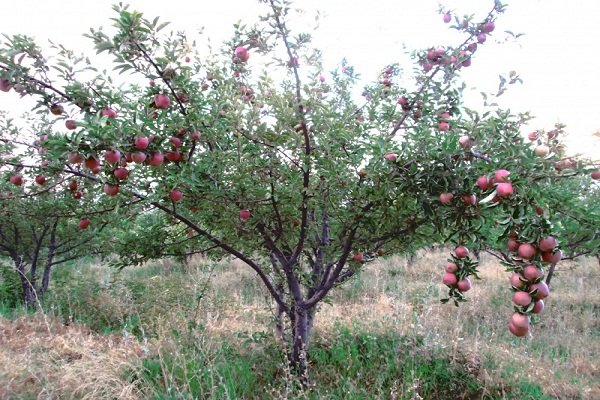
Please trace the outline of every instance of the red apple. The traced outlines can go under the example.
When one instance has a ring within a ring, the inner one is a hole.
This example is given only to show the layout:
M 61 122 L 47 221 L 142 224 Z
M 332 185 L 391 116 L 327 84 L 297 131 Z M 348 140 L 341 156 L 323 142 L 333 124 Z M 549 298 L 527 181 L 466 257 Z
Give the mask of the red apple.
M 544 308 L 544 301 L 540 299 L 541 300 L 536 300 L 534 306 L 532 310 L 532 313 L 534 313 L 538 314 L 542 312 Z
M 497 195 L 502 198 L 508 197 L 512 195 L 513 193 L 513 188 L 512 184 L 506 182 L 504 183 L 499 183 L 496 188 Z
M 488 33 L 492 32 L 495 28 L 495 26 L 494 22 L 490 21 L 488 21 L 483 24 L 482 29 L 483 32 Z
M 103 110 L 102 111 L 102 116 L 105 116 L 109 118 L 110 119 L 115 119 L 117 114 L 116 111 L 111 108 L 108 107 Z
M 535 266 L 530 264 L 531 265 L 528 265 L 524 268 L 522 273 L 524 278 L 528 280 L 529 282 L 533 282 L 539 279 L 539 278 L 543 277 L 544 273 L 539 269 Z
M 448 273 L 455 273 L 458 271 L 458 267 L 456 263 L 448 262 L 445 267 L 445 271 Z
M 110 196 L 114 196 L 118 194 L 119 191 L 119 187 L 120 186 L 107 183 L 105 183 L 103 189 L 104 193 Z
M 515 323 L 510 322 L 508 327 L 510 332 L 515 336 L 520 337 L 527 335 L 529 328 L 528 326 L 524 327 L 517 327 L 513 324 Z
M 448 286 L 452 286 L 456 285 L 458 281 L 456 275 L 452 273 L 445 273 L 443 276 L 442 281 L 444 285 Z
M 534 141 L 538 139 L 539 137 L 539 133 L 537 131 L 533 131 L 528 134 L 528 138 L 530 141 Z
M 554 264 L 560 262 L 562 258 L 562 252 L 559 250 L 552 252 L 543 252 L 542 254 L 542 258 L 543 262 L 548 263 Z
M 144 150 L 149 146 L 150 140 L 148 137 L 143 136 L 135 139 L 134 145 L 136 149 L 140 150 Z
M 46 181 L 46 180 L 45 176 L 41 175 L 37 175 L 39 176 L 36 176 L 35 181 L 38 185 L 44 185 Z
M 515 287 L 520 289 L 525 287 L 527 283 L 523 281 L 524 278 L 521 274 L 517 273 L 513 273 L 511 276 L 510 281 L 511 285 Z
M 398 155 L 393 153 L 388 153 L 383 157 L 389 161 L 396 161 Z
M 556 239 L 552 236 L 548 236 L 548 237 L 542 239 L 539 243 L 539 247 L 540 251 L 544 252 L 548 252 L 553 250 L 557 247 L 558 243 Z
M 456 257 L 460 258 L 464 258 L 468 256 L 469 255 L 469 251 L 466 247 L 462 246 L 459 246 L 455 248 L 455 253 Z
M 177 202 L 179 201 L 183 198 L 183 194 L 180 190 L 176 189 L 174 189 L 170 192 L 169 196 L 170 198 L 173 202 Z
M 489 180 L 487 176 L 482 176 L 477 179 L 476 184 L 481 190 L 486 191 L 490 189 L 493 185 L 493 183 Z
M 165 154 L 165 158 L 170 161 L 172 162 L 183 161 L 183 154 L 177 151 L 178 152 L 169 152 Z
M 157 152 L 152 154 L 148 160 L 148 164 L 151 166 L 157 167 L 162 165 L 164 161 L 164 156 L 161 152 Z
M 104 155 L 104 159 L 109 163 L 113 164 L 119 162 L 121 158 L 121 152 L 117 150 L 112 149 L 107 151 L 106 151 Z
M 507 248 L 512 252 L 517 252 L 518 249 L 520 245 L 517 241 L 513 239 L 509 239 L 507 243 Z
M 79 222 L 78 226 L 80 230 L 84 230 L 88 228 L 91 222 L 88 218 L 82 218 Z
M 0 90 L 4 92 L 8 92 L 11 88 L 11 87 L 10 83 L 8 79 L 0 79 Z
M 251 214 L 250 210 L 246 209 L 244 209 L 239 211 L 239 215 L 240 219 L 244 221 L 248 220 L 251 216 Z
M 439 197 L 440 202 L 445 205 L 451 204 L 452 201 L 454 196 L 452 193 L 441 193 Z
M 244 63 L 248 61 L 249 57 L 249 51 L 245 47 L 241 46 L 235 48 L 234 52 L 235 56 L 239 61 L 244 62 Z
M 199 140 L 201 136 L 201 132 L 199 131 L 194 131 L 190 133 L 190 136 L 193 141 L 195 141 Z
M 591 178 L 594 180 L 600 180 L 600 170 L 596 170 L 598 171 L 593 171 L 591 174 Z
M 99 164 L 99 160 L 92 156 L 91 156 L 84 161 L 84 166 L 89 169 L 92 170 L 93 170 L 99 167 L 100 163 Z
M 140 151 L 132 153 L 131 157 L 133 162 L 138 163 L 136 164 L 141 164 L 145 161 L 147 156 L 146 153 Z
M 463 195 L 462 198 L 462 202 L 466 205 L 475 206 L 477 203 L 477 199 L 475 195 Z
M 531 303 L 532 299 L 532 298 L 529 293 L 522 291 L 518 291 L 513 294 L 512 300 L 515 305 L 523 307 L 523 306 L 527 306 Z
M 477 35 L 477 42 L 481 44 L 485 42 L 487 38 L 487 35 L 485 33 L 481 33 Z
M 467 135 L 464 135 L 459 138 L 459 144 L 462 148 L 466 149 L 470 149 L 473 145 L 474 144 L 472 139 Z
M 533 298 L 537 300 L 542 299 L 542 300 L 549 296 L 549 289 L 546 283 L 544 281 L 534 284 L 529 287 L 530 293 L 536 291 L 536 293 L 532 295 Z
M 459 291 L 464 292 L 465 292 L 471 289 L 472 285 L 471 281 L 469 278 L 465 278 L 457 282 L 457 287 Z
M 74 191 L 78 188 L 78 185 L 77 181 L 71 181 L 68 186 L 69 190 Z
M 170 144 L 175 148 L 177 148 L 181 147 L 182 143 L 181 139 L 180 139 L 177 137 L 171 137 L 169 140 Z
M 9 180 L 11 184 L 18 186 L 21 186 L 23 183 L 23 176 L 19 174 L 15 174 L 15 175 L 10 176 Z
M 530 317 L 527 315 L 525 315 L 517 312 L 512 315 L 511 320 L 512 323 L 515 327 L 520 328 L 528 328 L 530 323 Z
M 495 179 L 495 182 L 500 183 L 507 181 L 510 174 L 509 170 L 501 169 L 499 170 L 497 170 L 494 175 Z
M 528 243 L 524 243 L 520 245 L 518 249 L 518 256 L 524 259 L 531 259 L 537 253 L 537 249 L 532 245 Z
M 155 96 L 154 103 L 155 107 L 159 109 L 167 109 L 170 105 L 170 100 L 168 96 L 164 94 L 159 94 Z
M 449 123 L 445 121 L 440 121 L 438 125 L 438 129 L 443 132 L 448 131 L 450 129 L 450 125 Z
M 534 153 L 539 157 L 544 157 L 548 155 L 550 150 L 550 149 L 548 146 L 544 145 L 539 145 L 534 149 Z
M 115 169 L 113 173 L 116 179 L 120 180 L 124 180 L 128 178 L 129 172 L 126 168 L 121 167 L 116 169 Z
M 445 13 L 443 16 L 443 19 L 444 23 L 449 23 L 451 20 L 451 15 L 449 13 Z
M 73 130 L 77 129 L 77 126 L 75 121 L 70 119 L 68 120 L 66 120 L 65 123 L 66 128 L 70 130 Z
M 77 191 L 73 193 L 73 198 L 77 199 L 78 200 L 82 198 L 83 197 L 83 193 L 81 191 Z

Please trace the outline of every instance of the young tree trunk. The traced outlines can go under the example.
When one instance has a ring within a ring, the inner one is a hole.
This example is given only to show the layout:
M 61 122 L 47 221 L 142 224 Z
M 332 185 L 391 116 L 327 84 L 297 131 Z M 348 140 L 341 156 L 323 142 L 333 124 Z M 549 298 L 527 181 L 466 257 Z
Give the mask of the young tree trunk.
M 551 281 L 556 265 L 556 263 L 552 263 L 549 268 L 548 271 L 545 281 L 546 284 L 549 288 L 550 286 Z
M 26 307 L 31 307 L 35 306 L 35 289 L 32 285 L 26 274 L 25 267 L 25 263 L 20 257 L 16 256 L 13 259 L 16 271 L 17 271 L 20 279 L 23 293 L 23 301 Z
M 307 352 L 312 326 L 312 321 L 314 318 L 314 310 L 307 310 L 299 306 L 293 306 L 294 317 L 292 323 L 292 330 L 293 336 L 291 342 L 290 365 L 293 372 L 299 380 L 300 383 L 304 386 L 308 384 L 308 368 Z

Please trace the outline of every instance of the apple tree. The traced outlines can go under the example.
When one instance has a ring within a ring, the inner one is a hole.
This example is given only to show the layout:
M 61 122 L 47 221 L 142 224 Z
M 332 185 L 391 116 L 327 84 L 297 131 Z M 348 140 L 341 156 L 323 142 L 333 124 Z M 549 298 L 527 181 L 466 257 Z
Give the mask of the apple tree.
M 311 47 L 311 35 L 290 29 L 291 4 L 285 0 L 260 0 L 264 14 L 254 26 L 236 25 L 233 37 L 216 52 L 199 55 L 194 42 L 183 33 L 164 33 L 165 24 L 118 5 L 112 31 L 93 29 L 87 34 L 98 53 L 109 54 L 120 77 L 102 70 L 89 59 L 57 46 L 52 58 L 47 58 L 32 40 L 24 36 L 7 37 L 0 47 L 0 89 L 36 99 L 35 109 L 47 135 L 35 160 L 54 176 L 81 181 L 122 216 L 133 206 L 139 212 L 161 211 L 170 227 L 156 232 L 186 232 L 194 241 L 180 241 L 180 254 L 199 249 L 212 257 L 234 256 L 255 271 L 286 321 L 281 334 L 289 346 L 289 361 L 303 382 L 308 378 L 306 353 L 318 306 L 333 289 L 352 278 L 366 263 L 384 254 L 401 253 L 442 240 L 453 245 L 443 282 L 450 287 L 447 300 L 459 305 L 472 284 L 469 276 L 477 276 L 477 262 L 469 255 L 487 242 L 481 227 L 497 222 L 501 237 L 516 242 L 505 262 L 514 275 L 515 311 L 508 328 L 519 337 L 528 334 L 532 314 L 540 312 L 540 302 L 548 293 L 541 280 L 543 263 L 561 258 L 557 243 L 546 239 L 553 234 L 552 221 L 534 211 L 545 183 L 591 173 L 593 167 L 582 162 L 573 174 L 563 174 L 551 167 L 557 156 L 549 147 L 546 155 L 525 145 L 520 130 L 527 117 L 494 107 L 482 114 L 463 106 L 460 71 L 471 66 L 478 49 L 495 30 L 496 20 L 505 8 L 498 0 L 481 19 L 444 14 L 443 20 L 464 36 L 461 42 L 413 52 L 414 66 L 382 65 L 380 77 L 355 95 L 359 75 L 346 61 L 330 72 L 323 69 L 320 52 Z M 145 257 L 159 256 L 140 241 L 132 241 L 125 251 Z M 25 160 L 5 161 L 3 169 L 15 186 L 9 167 L 26 165 Z

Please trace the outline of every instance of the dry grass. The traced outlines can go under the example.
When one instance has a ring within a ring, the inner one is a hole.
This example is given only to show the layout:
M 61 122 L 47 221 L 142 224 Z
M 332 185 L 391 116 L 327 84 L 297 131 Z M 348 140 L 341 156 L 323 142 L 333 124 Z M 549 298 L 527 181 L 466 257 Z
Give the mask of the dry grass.
M 12 321 L 0 318 L 0 399 L 137 399 L 142 398 L 135 385 L 127 381 L 126 370 L 138 366 L 141 348 L 133 338 L 125 339 L 121 336 L 103 336 L 89 332 L 85 327 L 77 325 L 66 326 L 54 320 L 50 320 L 49 326 L 41 317 L 22 317 Z
M 446 291 L 440 281 L 447 251 L 420 253 L 413 266 L 408 266 L 404 258 L 392 257 L 369 264 L 358 278 L 336 291 L 330 304 L 323 304 L 317 316 L 315 332 L 323 342 L 335 340 L 341 326 L 380 334 L 422 338 L 428 347 L 445 349 L 446 354 L 459 360 L 467 359 L 478 379 L 490 387 L 504 386 L 525 379 L 539 383 L 547 396 L 559 399 L 600 399 L 600 292 L 596 289 L 600 278 L 600 268 L 595 259 L 561 264 L 553 280 L 551 295 L 531 337 L 523 340 L 514 338 L 507 331 L 507 321 L 512 311 L 507 273 L 493 258 L 484 256 L 481 265 L 481 281 L 476 281 L 468 296 L 470 301 L 458 307 L 439 304 Z M 40 319 L 21 318 L 13 323 L 0 319 L 0 397 L 10 397 L 7 393 L 30 394 L 32 398 L 139 398 L 140 394 L 126 378 L 125 371 L 133 369 L 139 364 L 140 344 L 121 340 L 118 336 L 98 336 L 79 326 L 60 327 L 54 324 L 49 335 Z M 172 332 L 188 332 L 190 319 L 203 328 L 194 338 L 195 345 L 208 355 L 224 341 L 239 343 L 239 333 L 273 332 L 272 305 L 253 272 L 238 261 L 216 265 L 211 283 L 198 304 L 195 300 L 209 276 L 205 263 L 198 260 L 187 269 L 187 275 L 157 275 L 139 275 L 139 271 L 129 270 L 123 278 L 152 282 L 154 304 L 141 311 L 124 288 L 122 300 L 104 299 L 99 306 L 125 313 L 138 312 L 143 323 L 154 328 L 158 338 L 148 343 L 150 356 L 168 354 L 177 357 L 179 339 Z M 94 276 L 106 278 L 106 268 L 94 266 Z

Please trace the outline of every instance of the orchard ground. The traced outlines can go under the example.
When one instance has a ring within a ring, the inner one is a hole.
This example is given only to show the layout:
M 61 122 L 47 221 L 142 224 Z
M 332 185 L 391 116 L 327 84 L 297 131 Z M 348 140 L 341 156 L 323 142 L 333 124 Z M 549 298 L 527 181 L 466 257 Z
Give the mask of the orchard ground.
M 600 399 L 600 294 L 597 289 L 600 270 L 596 258 L 560 263 L 552 282 L 552 293 L 542 320 L 532 328 L 534 336 L 527 340 L 516 339 L 505 329 L 512 305 L 505 300 L 510 276 L 492 256 L 482 255 L 481 281 L 475 281 L 467 302 L 459 308 L 439 303 L 446 290 L 440 281 L 448 249 L 418 254 L 412 266 L 404 258 L 391 257 L 369 264 L 361 275 L 333 295 L 330 304 L 321 305 L 310 355 L 311 386 L 302 393 L 296 392 L 289 380 L 285 360 L 274 338 L 272 304 L 257 278 L 243 265 L 225 260 L 214 265 L 198 258 L 184 266 L 167 259 L 117 274 L 102 262 L 88 262 L 59 268 L 44 307 L 46 315 L 29 316 L 4 309 L 0 324 L 0 398 L 87 398 L 91 399 L 192 398 L 228 399 L 249 398 L 297 398 L 330 399 L 352 398 L 429 399 L 469 398 L 544 399 Z

